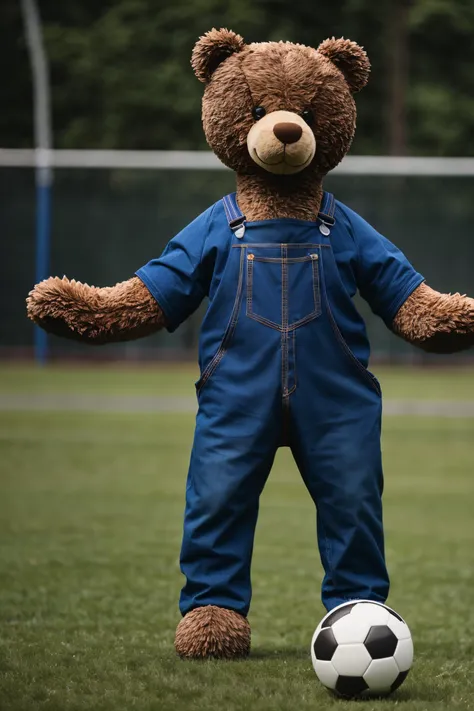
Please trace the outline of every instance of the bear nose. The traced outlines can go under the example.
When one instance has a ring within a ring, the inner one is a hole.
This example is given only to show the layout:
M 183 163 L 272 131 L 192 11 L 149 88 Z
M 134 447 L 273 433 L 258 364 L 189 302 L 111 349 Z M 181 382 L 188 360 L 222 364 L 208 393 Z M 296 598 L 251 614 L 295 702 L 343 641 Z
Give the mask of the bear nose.
M 289 144 L 297 142 L 300 138 L 303 132 L 301 126 L 295 123 L 287 122 L 281 122 L 276 124 L 273 128 L 274 134 L 278 140 L 285 144 Z

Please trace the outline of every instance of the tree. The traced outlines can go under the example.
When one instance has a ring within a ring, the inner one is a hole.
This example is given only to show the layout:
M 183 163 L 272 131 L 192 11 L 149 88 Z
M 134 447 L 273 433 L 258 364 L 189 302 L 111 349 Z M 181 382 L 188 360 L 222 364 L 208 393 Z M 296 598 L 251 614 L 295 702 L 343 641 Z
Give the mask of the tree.
M 187 149 L 206 148 L 199 117 L 202 88 L 189 67 L 191 48 L 199 35 L 214 26 L 227 26 L 241 33 L 247 41 L 286 39 L 315 46 L 328 35 L 351 37 L 366 47 L 374 67 L 368 87 L 357 97 L 359 123 L 353 153 L 402 153 L 448 155 L 474 155 L 474 132 L 471 125 L 474 112 L 474 42 L 474 5 L 471 0 L 335 0 L 292 0 L 174 0 L 165 4 L 150 0 L 78 0 L 39 0 L 51 70 L 55 146 L 80 148 Z M 9 108 L 0 115 L 0 146 L 23 146 L 32 145 L 32 88 L 18 1 L 5 0 L 1 3 L 0 46 L 2 65 L 7 68 L 3 81 L 3 105 Z

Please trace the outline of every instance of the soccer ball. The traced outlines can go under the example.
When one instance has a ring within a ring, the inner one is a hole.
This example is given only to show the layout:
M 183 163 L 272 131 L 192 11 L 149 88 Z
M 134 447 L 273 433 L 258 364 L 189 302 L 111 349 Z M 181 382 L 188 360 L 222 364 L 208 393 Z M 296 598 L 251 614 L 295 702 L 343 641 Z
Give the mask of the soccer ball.
M 401 685 L 407 676 L 413 660 L 413 644 L 410 631 L 406 623 L 395 611 L 380 603 L 362 600 L 344 603 L 334 609 L 324 617 L 314 633 L 311 645 L 311 655 L 314 669 L 320 681 L 329 689 L 341 696 L 347 697 L 388 695 Z

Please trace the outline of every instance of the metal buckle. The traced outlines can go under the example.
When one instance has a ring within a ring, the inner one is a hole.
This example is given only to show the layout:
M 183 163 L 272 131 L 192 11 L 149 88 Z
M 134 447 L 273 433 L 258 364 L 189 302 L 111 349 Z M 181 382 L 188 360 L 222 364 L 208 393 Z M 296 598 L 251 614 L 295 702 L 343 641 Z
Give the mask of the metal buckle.
M 318 213 L 318 220 L 320 221 L 319 230 L 324 236 L 329 236 L 331 231 L 330 228 L 334 226 L 335 222 L 335 219 L 329 215 L 322 213 Z
M 242 239 L 245 233 L 245 216 L 241 216 L 233 220 L 228 223 L 230 228 L 238 239 Z

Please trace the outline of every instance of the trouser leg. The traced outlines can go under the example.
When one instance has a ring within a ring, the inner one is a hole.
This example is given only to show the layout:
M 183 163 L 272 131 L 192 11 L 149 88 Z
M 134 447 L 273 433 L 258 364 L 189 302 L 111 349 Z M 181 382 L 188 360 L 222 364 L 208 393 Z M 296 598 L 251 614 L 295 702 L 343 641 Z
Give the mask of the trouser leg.
M 233 610 L 245 616 L 248 612 L 251 596 L 250 569 L 260 495 L 272 465 L 277 445 L 275 439 L 276 429 L 271 422 L 250 424 L 244 429 L 237 427 L 230 429 L 215 427 L 209 428 L 206 417 L 198 417 L 195 438 L 187 484 L 185 521 L 181 558 L 181 569 L 187 579 L 181 594 L 180 609 L 183 615 L 195 607 L 214 605 Z
M 325 573 L 322 588 L 322 600 L 326 608 L 330 609 L 350 599 L 367 599 L 384 602 L 388 596 L 389 582 L 385 563 L 382 515 L 382 500 L 383 480 L 380 445 L 380 418 L 358 412 L 347 418 L 345 425 L 339 421 L 337 427 L 323 426 L 316 428 L 312 435 L 308 432 L 293 445 L 293 453 L 305 483 L 317 507 L 317 531 L 319 548 Z

